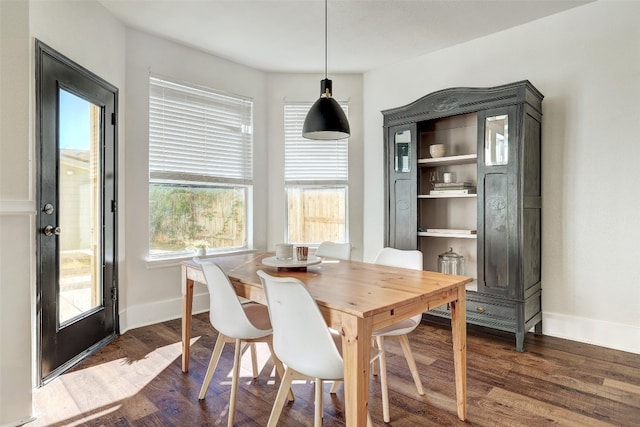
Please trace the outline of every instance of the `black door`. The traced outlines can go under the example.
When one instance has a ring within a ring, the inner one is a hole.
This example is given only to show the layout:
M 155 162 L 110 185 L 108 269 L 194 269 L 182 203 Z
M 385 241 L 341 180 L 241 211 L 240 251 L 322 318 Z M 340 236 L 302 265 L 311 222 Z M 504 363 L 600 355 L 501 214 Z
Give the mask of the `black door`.
M 117 314 L 116 217 L 116 125 L 117 89 L 42 43 L 36 41 L 36 127 L 39 212 L 37 216 L 37 315 L 39 331 L 40 381 L 46 382 L 114 338 L 118 330 Z

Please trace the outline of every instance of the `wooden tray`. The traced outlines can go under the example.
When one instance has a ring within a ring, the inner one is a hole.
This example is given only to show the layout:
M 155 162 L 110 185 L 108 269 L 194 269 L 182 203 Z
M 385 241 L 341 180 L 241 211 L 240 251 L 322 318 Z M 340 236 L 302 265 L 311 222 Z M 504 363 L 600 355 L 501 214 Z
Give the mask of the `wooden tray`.
M 306 261 L 300 261 L 296 259 L 286 260 L 282 260 L 278 259 L 274 256 L 262 259 L 262 264 L 272 267 L 276 267 L 278 271 L 306 271 L 307 267 L 310 266 L 319 264 L 322 262 L 321 258 L 311 255 L 310 255 Z

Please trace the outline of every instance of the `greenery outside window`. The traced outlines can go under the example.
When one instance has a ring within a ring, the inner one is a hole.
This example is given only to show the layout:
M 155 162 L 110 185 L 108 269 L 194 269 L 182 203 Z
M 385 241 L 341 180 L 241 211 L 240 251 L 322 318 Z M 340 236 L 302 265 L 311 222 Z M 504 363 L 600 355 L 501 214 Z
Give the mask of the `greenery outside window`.
M 302 129 L 305 117 L 312 103 L 284 103 L 285 151 L 286 231 L 285 240 L 290 243 L 316 245 L 326 240 L 338 242 L 348 242 L 347 202 L 348 198 L 348 140 L 322 141 L 302 138 Z M 339 103 L 345 112 L 348 117 L 348 103 Z
M 192 255 L 199 249 L 209 253 L 248 248 L 251 222 L 249 211 L 252 201 L 252 143 L 252 99 L 151 75 L 149 81 L 149 254 L 152 259 Z

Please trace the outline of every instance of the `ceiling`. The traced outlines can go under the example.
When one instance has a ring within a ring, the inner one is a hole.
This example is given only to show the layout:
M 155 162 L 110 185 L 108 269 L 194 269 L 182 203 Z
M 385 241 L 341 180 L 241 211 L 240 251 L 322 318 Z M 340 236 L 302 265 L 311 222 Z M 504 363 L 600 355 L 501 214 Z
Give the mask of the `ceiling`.
M 324 72 L 324 1 L 317 0 L 99 0 L 101 4 L 127 26 L 193 47 L 220 57 L 264 71 L 281 72 Z M 329 0 L 328 5 L 328 73 L 361 73 L 382 66 L 432 52 L 583 5 L 592 1 L 565 0 Z

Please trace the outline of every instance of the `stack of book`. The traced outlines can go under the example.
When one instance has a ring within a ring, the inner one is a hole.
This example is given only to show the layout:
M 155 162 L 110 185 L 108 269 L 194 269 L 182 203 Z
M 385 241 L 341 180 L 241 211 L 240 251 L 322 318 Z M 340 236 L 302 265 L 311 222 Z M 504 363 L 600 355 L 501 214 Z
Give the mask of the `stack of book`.
M 434 183 L 434 189 L 430 191 L 430 195 L 459 195 L 476 194 L 476 187 L 472 183 L 466 182 L 453 182 L 449 183 Z

